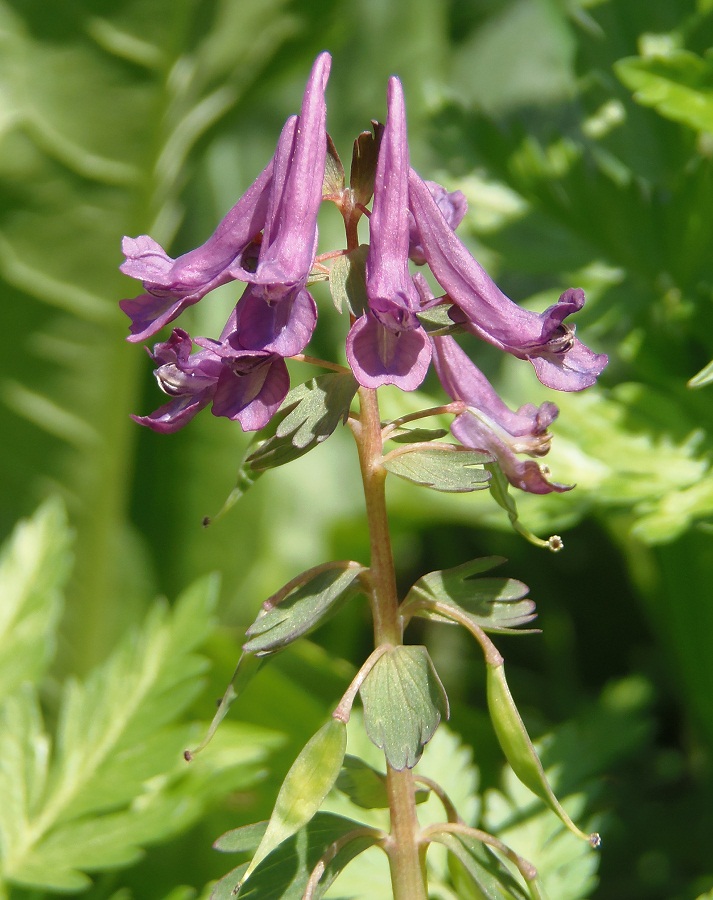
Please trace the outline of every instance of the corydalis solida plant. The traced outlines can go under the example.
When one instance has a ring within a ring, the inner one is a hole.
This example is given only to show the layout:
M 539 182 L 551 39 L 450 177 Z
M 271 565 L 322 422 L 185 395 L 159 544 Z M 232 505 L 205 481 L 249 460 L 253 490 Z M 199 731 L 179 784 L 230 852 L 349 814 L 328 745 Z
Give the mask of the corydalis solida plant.
M 250 863 L 236 869 L 221 884 L 256 892 L 275 888 L 280 856 L 296 834 L 308 835 L 318 820 L 325 850 L 303 874 L 303 897 L 318 897 L 355 854 L 375 844 L 387 854 L 395 898 L 413 900 L 427 897 L 425 854 L 433 841 L 472 855 L 467 876 L 478 891 L 492 878 L 506 891 L 510 873 L 497 863 L 498 853 L 517 867 L 531 896 L 540 897 L 536 869 L 493 836 L 466 825 L 437 785 L 428 786 L 442 800 L 447 822 L 421 829 L 416 811 L 413 768 L 449 706 L 426 647 L 403 644 L 404 630 L 414 615 L 460 624 L 481 644 L 488 673 L 488 705 L 498 739 L 516 774 L 583 838 L 552 793 L 505 682 L 503 661 L 487 632 L 506 633 L 535 618 L 525 585 L 506 578 L 476 578 L 502 560 L 476 560 L 455 569 L 425 574 L 402 599 L 398 597 L 383 488 L 388 473 L 441 491 L 464 492 L 489 487 L 502 504 L 507 484 L 536 494 L 570 489 L 550 480 L 535 460 L 548 452 L 557 407 L 551 402 L 510 410 L 452 335 L 466 331 L 532 365 L 541 383 L 556 390 L 577 391 L 594 384 L 607 359 L 583 345 L 565 319 L 584 304 L 584 292 L 571 288 L 541 315 L 521 308 L 502 293 L 454 233 L 466 212 L 465 196 L 424 180 L 410 167 L 404 98 L 399 79 L 388 82 L 386 122 L 356 140 L 349 184 L 326 130 L 325 92 L 332 58 L 325 52 L 314 62 L 299 113 L 285 123 L 272 159 L 203 245 L 173 260 L 151 237 L 125 238 L 123 272 L 141 280 L 146 293 L 120 304 L 131 320 L 131 342 L 149 339 L 219 285 L 240 281 L 246 285 L 218 338 L 195 337 L 178 327 L 152 350 L 158 384 L 170 399 L 156 411 L 135 420 L 161 433 L 174 432 L 207 406 L 255 434 L 239 474 L 239 493 L 265 471 L 310 451 L 346 422 L 354 437 L 364 489 L 371 550 L 369 565 L 350 560 L 324 563 L 298 575 L 269 599 L 249 629 L 235 676 L 214 722 L 215 727 L 254 668 L 250 662 L 273 654 L 316 627 L 358 593 L 368 596 L 374 619 L 375 647 L 324 727 L 308 743 L 289 772 Z M 385 754 L 385 773 L 368 772 L 383 788 L 383 805 L 391 811 L 389 832 L 317 812 L 343 767 L 356 765 L 345 756 L 346 727 L 357 692 L 361 697 L 367 734 Z M 346 308 L 345 351 L 348 365 L 303 355 L 317 324 L 317 306 L 308 286 L 327 277 L 337 308 Z M 442 406 L 381 423 L 377 391 L 386 384 L 411 392 L 422 384 L 432 363 L 448 399 Z M 324 200 L 337 204 L 345 223 L 346 247 L 318 255 L 317 211 Z M 287 358 L 322 366 L 326 373 L 290 389 Z M 417 429 L 410 440 L 409 423 L 435 414 L 452 415 L 451 442 L 438 430 Z M 359 246 L 358 222 L 369 217 L 369 246 Z M 427 265 L 442 291 L 436 296 L 417 267 Z

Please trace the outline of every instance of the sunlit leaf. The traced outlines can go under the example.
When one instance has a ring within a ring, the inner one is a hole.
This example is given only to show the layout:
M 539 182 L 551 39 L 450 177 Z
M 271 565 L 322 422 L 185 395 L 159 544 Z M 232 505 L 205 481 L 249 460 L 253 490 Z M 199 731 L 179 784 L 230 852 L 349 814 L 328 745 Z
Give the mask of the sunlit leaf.
M 0 686 L 0 698 L 8 695 L 22 682 L 36 679 L 51 660 L 55 645 L 55 629 L 62 607 L 62 589 L 69 571 L 70 555 L 70 536 L 64 511 L 59 502 L 50 502 L 41 507 L 32 519 L 20 522 L 0 553 Z
M 275 736 L 250 726 L 232 726 L 221 733 L 211 752 L 189 768 L 182 760 L 182 749 L 195 735 L 195 727 L 175 721 L 198 692 L 207 662 L 194 652 L 212 628 L 212 613 L 216 600 L 216 580 L 205 580 L 184 593 L 170 613 L 166 605 L 158 603 L 139 632 L 129 635 L 110 657 L 84 681 L 73 679 L 65 684 L 60 700 L 56 737 L 52 741 L 42 717 L 35 689 L 30 684 L 0 703 L 0 855 L 3 878 L 9 882 L 55 890 L 79 890 L 91 883 L 86 873 L 129 865 L 141 855 L 144 847 L 188 828 L 221 791 L 242 788 L 253 782 Z
M 487 846 L 467 836 L 445 832 L 436 832 L 432 839 L 447 848 L 460 897 L 464 900 L 524 900 L 530 900 L 530 895 L 515 879 L 507 868 Z M 462 868 L 461 872 L 458 867 L 458 862 Z
M 447 697 L 425 646 L 396 646 L 382 655 L 371 670 L 359 690 L 364 708 L 364 726 L 372 742 L 383 750 L 391 766 L 396 769 L 413 768 L 421 756 L 424 747 L 432 737 L 442 718 L 448 719 L 449 710 Z
M 297 832 L 313 818 L 338 776 L 346 750 L 346 725 L 341 720 L 332 718 L 311 738 L 302 750 L 287 774 L 278 794 L 274 809 L 266 829 L 245 876 L 246 880 L 262 861 L 279 845 Z
M 525 598 L 528 591 L 526 584 L 512 578 L 478 577 L 481 573 L 505 562 L 502 557 L 489 557 L 471 561 L 451 569 L 432 572 L 423 576 L 413 585 L 403 604 L 403 611 L 407 612 L 410 604 L 440 602 L 464 613 L 466 617 L 485 630 L 494 632 L 511 631 L 517 626 L 531 622 L 536 617 L 534 601 Z M 416 613 L 444 621 L 449 621 L 446 617 L 426 607 Z
M 634 91 L 634 99 L 641 104 L 655 108 L 661 115 L 689 126 L 697 131 L 713 132 L 713 57 L 709 54 L 703 57 L 686 50 L 666 48 L 665 52 L 646 58 L 628 58 L 618 61 L 613 69 L 626 86 Z
M 307 825 L 285 840 L 263 860 L 237 890 L 245 871 L 245 866 L 239 866 L 219 881 L 211 894 L 211 900 L 232 900 L 235 896 L 257 900 L 302 900 L 311 872 L 330 845 L 361 828 L 360 823 L 328 813 L 317 813 Z M 347 863 L 374 843 L 375 835 L 361 834 L 343 846 L 328 862 L 317 891 L 309 896 L 316 899 L 321 897 Z
M 246 631 L 247 640 L 243 647 L 244 651 L 261 656 L 278 650 L 311 631 L 335 613 L 347 602 L 361 591 L 358 579 L 365 569 L 354 562 L 346 562 L 338 565 L 334 564 L 313 574 L 305 580 L 297 579 L 294 588 L 277 602 L 264 609 L 255 621 Z
M 409 449 L 393 451 L 385 458 L 384 467 L 390 472 L 408 481 L 439 491 L 450 493 L 469 492 L 486 488 L 490 476 L 481 466 L 492 458 L 489 454 L 455 447 L 454 445 L 442 444 L 424 448 Z

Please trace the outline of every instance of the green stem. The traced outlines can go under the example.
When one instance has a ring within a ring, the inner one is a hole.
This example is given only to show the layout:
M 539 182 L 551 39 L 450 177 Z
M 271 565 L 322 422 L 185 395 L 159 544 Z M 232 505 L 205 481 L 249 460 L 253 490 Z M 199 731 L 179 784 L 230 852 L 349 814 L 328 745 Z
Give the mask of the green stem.
M 384 644 L 399 645 L 403 643 L 403 628 L 400 616 L 392 549 L 386 508 L 385 491 L 386 472 L 382 464 L 381 425 L 376 391 L 359 388 L 360 417 L 351 423 L 358 449 L 370 537 L 371 560 L 370 571 L 371 593 L 375 646 Z M 387 784 L 391 821 L 390 837 L 385 847 L 389 857 L 394 900 L 426 900 L 425 848 L 420 841 L 420 828 L 416 812 L 414 778 L 410 769 L 396 770 L 387 763 Z

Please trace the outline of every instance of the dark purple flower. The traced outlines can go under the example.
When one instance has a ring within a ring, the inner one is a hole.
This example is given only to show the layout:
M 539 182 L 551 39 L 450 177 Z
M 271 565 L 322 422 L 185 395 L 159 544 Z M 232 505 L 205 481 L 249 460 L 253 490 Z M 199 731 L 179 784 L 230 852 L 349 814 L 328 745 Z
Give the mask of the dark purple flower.
M 314 261 L 317 242 L 317 213 L 320 204 L 326 154 L 326 110 L 324 95 L 331 62 L 330 54 L 322 53 L 315 62 L 305 92 L 300 116 L 291 117 L 284 126 L 274 158 L 225 218 L 204 245 L 174 260 L 150 237 L 125 238 L 122 247 L 127 258 L 120 268 L 126 274 L 142 280 L 147 293 L 137 298 L 121 301 L 121 308 L 132 319 L 130 341 L 140 341 L 151 336 L 216 287 L 236 279 L 262 285 L 265 299 L 271 301 L 303 289 Z
M 347 356 L 356 378 L 364 387 L 373 388 L 392 383 L 405 390 L 415 390 L 423 381 L 430 362 L 431 347 L 416 315 L 421 306 L 421 297 L 409 271 L 408 150 L 405 109 L 402 86 L 396 77 L 389 79 L 387 99 L 388 115 L 380 146 L 374 185 L 374 198 L 370 224 L 370 245 L 366 265 L 366 284 L 368 308 L 352 327 L 347 339 Z
M 424 255 L 436 279 L 462 314 L 459 319 L 472 333 L 519 358 L 528 359 L 533 365 L 540 382 L 556 390 L 577 391 L 592 385 L 607 363 L 607 356 L 593 352 L 575 338 L 573 328 L 562 323 L 565 317 L 581 308 L 584 302 L 584 292 L 580 289 L 571 289 L 562 294 L 557 303 L 540 315 L 518 306 L 503 294 L 454 233 L 426 184 L 414 171 L 409 172 L 409 204 L 414 217 Z
M 284 359 L 273 352 L 247 350 L 230 344 L 231 334 L 224 333 L 222 341 L 196 339 L 201 350 L 191 353 L 193 343 L 189 335 L 181 329 L 174 329 L 168 341 L 156 344 L 151 355 L 157 365 L 155 375 L 161 389 L 173 399 L 148 416 L 132 416 L 135 421 L 161 433 L 172 433 L 184 426 L 202 409 L 212 402 L 212 414 L 239 421 L 244 431 L 258 430 L 266 425 L 282 403 L 289 389 L 289 376 Z
M 452 423 L 451 432 L 465 447 L 489 452 L 494 456 L 510 483 L 524 491 L 541 494 L 571 490 L 571 486 L 548 481 L 540 466 L 533 460 L 519 460 L 518 453 L 537 458 L 546 455 L 550 448 L 551 436 L 547 430 L 558 414 L 557 406 L 547 401 L 538 407 L 528 403 L 514 412 L 505 405 L 486 378 L 451 336 L 432 338 L 434 350 L 433 355 L 435 368 L 445 390 L 451 398 L 466 404 L 466 408 Z

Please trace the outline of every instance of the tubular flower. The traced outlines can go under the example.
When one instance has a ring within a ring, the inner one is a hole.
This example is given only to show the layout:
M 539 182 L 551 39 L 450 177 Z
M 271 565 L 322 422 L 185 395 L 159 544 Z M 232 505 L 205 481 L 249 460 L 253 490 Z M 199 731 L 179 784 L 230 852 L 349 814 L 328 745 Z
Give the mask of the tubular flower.
M 551 436 L 547 430 L 558 414 L 558 408 L 552 403 L 546 402 L 538 407 L 528 403 L 513 413 L 501 399 L 483 374 L 459 346 L 451 336 L 432 338 L 434 365 L 443 387 L 451 398 L 464 404 L 465 410 L 456 417 L 451 426 L 452 433 L 464 446 L 489 452 L 494 456 L 510 483 L 524 491 L 541 494 L 571 490 L 571 486 L 548 481 L 540 466 L 533 460 L 519 460 L 517 454 L 524 454 L 531 457 L 542 457 L 550 450 Z
M 132 416 L 135 421 L 160 433 L 172 433 L 184 426 L 202 409 L 212 403 L 212 414 L 239 421 L 245 431 L 258 430 L 266 425 L 289 391 L 289 377 L 283 357 L 270 352 L 246 350 L 231 343 L 232 333 L 220 341 L 197 339 L 200 350 L 191 354 L 193 341 L 184 330 L 174 329 L 168 341 L 156 344 L 151 357 L 157 365 L 155 375 L 161 389 L 173 399 L 148 416 Z
M 562 294 L 557 303 L 540 315 L 518 306 L 503 294 L 454 233 L 425 182 L 411 169 L 409 175 L 409 203 L 416 225 L 424 257 L 435 277 L 457 308 L 456 319 L 475 335 L 516 356 L 531 362 L 540 381 L 545 385 L 556 390 L 577 391 L 592 385 L 607 363 L 607 356 L 593 352 L 575 337 L 573 328 L 562 323 L 565 317 L 581 308 L 584 302 L 584 292 L 580 289 L 571 289 Z
M 421 297 L 409 270 L 410 226 L 408 204 L 408 184 L 409 154 L 406 131 L 406 117 L 402 86 L 396 77 L 389 79 L 387 99 L 388 114 L 380 146 L 374 185 L 374 199 L 370 222 L 370 245 L 366 263 L 366 285 L 368 308 L 352 327 L 347 339 L 347 356 L 358 382 L 369 389 L 388 384 L 396 385 L 405 390 L 415 390 L 425 377 L 431 358 L 430 343 L 416 315 L 421 306 Z
M 129 340 L 137 342 L 150 337 L 216 287 L 236 279 L 263 285 L 263 295 L 267 303 L 304 288 L 315 257 L 317 240 L 317 212 L 319 207 L 326 155 L 326 108 L 324 97 L 331 61 L 329 54 L 323 53 L 316 60 L 306 87 L 300 116 L 291 117 L 284 126 L 274 157 L 249 189 L 224 218 L 212 236 L 200 247 L 173 260 L 149 235 L 124 239 L 122 246 L 126 259 L 120 268 L 126 274 L 142 280 L 146 293 L 136 298 L 122 301 L 120 306 L 131 319 Z
M 448 192 L 446 188 L 433 181 L 424 181 L 448 225 L 454 231 L 462 221 L 467 211 L 467 199 L 461 191 Z M 409 257 L 416 265 L 424 265 L 426 260 L 421 243 L 420 235 L 416 221 L 409 209 Z

